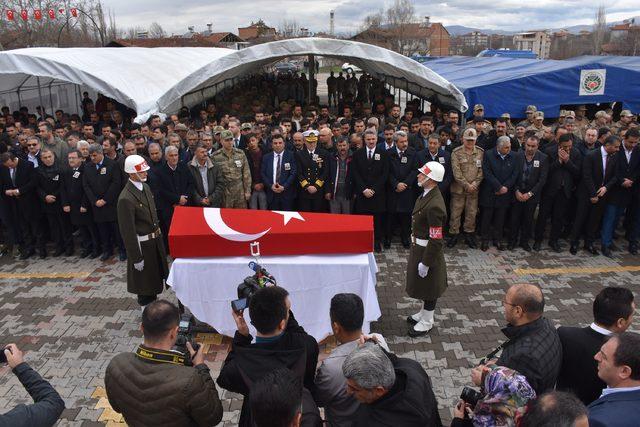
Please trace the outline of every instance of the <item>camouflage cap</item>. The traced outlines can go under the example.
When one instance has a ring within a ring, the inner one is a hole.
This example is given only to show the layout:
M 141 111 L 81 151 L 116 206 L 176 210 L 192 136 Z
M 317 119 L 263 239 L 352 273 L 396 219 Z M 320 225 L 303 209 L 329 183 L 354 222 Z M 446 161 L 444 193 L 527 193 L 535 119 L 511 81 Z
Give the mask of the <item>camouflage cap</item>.
M 241 130 L 250 130 L 252 129 L 252 125 L 249 123 L 242 123 L 240 127 Z
M 501 118 L 509 119 L 511 118 L 509 113 L 503 113 L 501 116 Z
M 565 113 L 567 113 L 566 110 L 560 110 L 559 113 L 559 117 L 566 117 L 567 114 Z
M 602 110 L 600 110 L 596 112 L 594 117 L 597 119 L 598 118 L 606 117 L 607 115 L 606 111 Z
M 484 106 L 481 104 L 475 104 L 473 110 L 474 111 L 483 110 L 484 112 Z
M 571 110 L 566 110 L 565 113 L 566 113 L 566 117 L 570 117 L 575 118 L 575 112 Z
M 528 105 L 526 109 L 527 114 L 528 113 L 531 112 L 533 113 L 537 111 L 537 107 L 534 105 Z
M 631 111 L 629 110 L 622 110 L 620 114 L 621 117 L 633 117 L 633 115 Z
M 213 127 L 213 133 L 214 135 L 218 135 L 225 130 L 223 126 L 218 125 Z
M 477 133 L 475 129 L 473 128 L 469 128 L 465 130 L 463 134 L 463 139 L 466 140 L 476 140 L 477 138 Z
M 537 111 L 535 114 L 534 118 L 537 119 L 544 119 L 544 113 L 541 111 Z
M 222 140 L 226 140 L 233 139 L 234 137 L 232 132 L 228 130 L 222 130 L 220 134 Z

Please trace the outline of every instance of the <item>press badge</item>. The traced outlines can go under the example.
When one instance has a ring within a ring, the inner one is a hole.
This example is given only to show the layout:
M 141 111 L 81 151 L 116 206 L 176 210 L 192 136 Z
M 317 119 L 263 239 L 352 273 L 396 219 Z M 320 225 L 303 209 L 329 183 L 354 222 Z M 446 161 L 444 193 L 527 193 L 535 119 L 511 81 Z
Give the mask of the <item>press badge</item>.
M 379 161 L 380 159 L 380 154 L 376 153 L 375 155 L 374 153 L 374 159 L 375 161 Z
M 540 164 L 539 160 L 534 160 L 533 163 L 533 167 L 535 168 L 537 168 L 541 165 Z
M 444 164 L 445 163 L 445 159 L 442 157 L 441 156 L 438 160 L 440 164 Z
M 107 171 L 106 168 L 107 167 L 102 167 L 100 170 L 100 174 L 103 175 L 105 175 Z
M 75 171 L 72 176 L 72 177 L 76 179 L 80 177 L 80 173 L 79 171 Z
M 59 179 L 59 175 L 55 175 L 52 179 L 54 181 L 58 181 Z
M 284 163 L 284 170 L 289 171 L 291 168 L 290 163 Z
M 401 159 L 401 163 L 406 164 L 408 160 L 408 158 L 406 157 L 402 157 Z
M 481 167 L 482 165 L 481 160 L 477 159 L 476 161 L 476 165 L 477 167 Z
M 319 157 L 318 155 L 314 153 L 312 157 L 312 160 L 316 162 L 317 162 Z
M 235 163 L 236 167 L 240 168 L 242 166 L 242 162 L 239 160 L 235 160 Z

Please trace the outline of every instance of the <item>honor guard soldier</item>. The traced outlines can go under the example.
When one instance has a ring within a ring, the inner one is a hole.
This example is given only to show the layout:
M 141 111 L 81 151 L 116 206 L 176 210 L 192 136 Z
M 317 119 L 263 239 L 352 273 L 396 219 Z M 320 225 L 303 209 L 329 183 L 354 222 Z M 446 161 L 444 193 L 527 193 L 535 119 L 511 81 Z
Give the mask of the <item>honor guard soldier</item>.
M 483 178 L 482 162 L 484 153 L 483 149 L 475 145 L 477 134 L 475 129 L 466 129 L 463 135 L 463 146 L 454 149 L 451 156 L 451 161 L 454 180 L 451 185 L 451 209 L 449 229 L 450 237 L 447 247 L 454 247 L 458 241 L 462 212 L 465 212 L 464 230 L 466 242 L 471 249 L 477 248 L 477 243 L 475 237 L 476 217 L 478 209 L 479 193 L 480 184 Z
M 236 208 L 247 209 L 247 202 L 251 196 L 251 174 L 247 158 L 245 154 L 241 149 L 234 147 L 234 135 L 230 130 L 221 131 L 221 140 L 222 148 L 213 153 L 212 157 L 212 161 L 221 167 L 225 185 L 225 190 L 223 196 L 222 208 Z
M 423 301 L 423 308 L 417 313 L 408 317 L 407 321 L 411 326 L 408 333 L 410 337 L 418 337 L 426 334 L 432 329 L 434 321 L 434 313 L 437 301 L 447 288 L 447 274 L 444 256 L 444 227 L 446 219 L 446 205 L 437 184 L 443 180 L 445 173 L 445 167 L 437 162 L 429 162 L 418 169 L 418 186 L 424 190 L 416 202 L 412 214 L 412 225 L 411 248 L 407 267 L 406 290 L 409 297 Z
M 146 305 L 157 299 L 157 295 L 163 292 L 164 282 L 168 275 L 168 270 L 166 250 L 161 236 L 155 203 L 150 187 L 145 183 L 149 167 L 144 158 L 138 155 L 132 155 L 125 158 L 124 170 L 130 177 L 118 199 L 117 214 L 120 231 L 128 255 L 127 264 L 127 289 L 129 293 L 137 294 L 138 302 L 143 312 Z
M 298 175 L 298 181 L 300 185 L 299 196 L 299 210 L 309 212 L 327 212 L 327 203 L 324 196 L 324 187 L 325 183 L 329 177 L 329 155 L 324 149 L 317 147 L 319 132 L 315 130 L 308 130 L 303 133 L 305 147 L 295 153 Z

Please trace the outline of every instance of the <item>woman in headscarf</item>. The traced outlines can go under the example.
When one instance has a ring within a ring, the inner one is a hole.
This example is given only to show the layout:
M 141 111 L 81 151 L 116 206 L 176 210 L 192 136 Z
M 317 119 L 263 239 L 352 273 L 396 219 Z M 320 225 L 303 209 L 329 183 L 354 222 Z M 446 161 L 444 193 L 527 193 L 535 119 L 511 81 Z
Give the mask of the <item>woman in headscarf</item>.
M 529 400 L 536 399 L 536 394 L 523 375 L 509 368 L 493 365 L 480 366 L 472 370 L 472 379 L 475 385 L 480 386 L 482 395 L 473 409 L 461 399 L 454 410 L 454 417 L 451 426 L 456 427 L 472 426 L 477 427 L 515 427 L 517 417 L 522 415 Z

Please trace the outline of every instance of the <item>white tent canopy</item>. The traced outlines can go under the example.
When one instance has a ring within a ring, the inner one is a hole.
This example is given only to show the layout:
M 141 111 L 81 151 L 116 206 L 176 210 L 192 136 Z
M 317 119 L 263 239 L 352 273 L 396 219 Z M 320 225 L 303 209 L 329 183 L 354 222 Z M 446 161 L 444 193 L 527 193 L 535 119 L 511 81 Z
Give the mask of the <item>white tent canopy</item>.
M 287 57 L 311 55 L 334 58 L 340 58 L 356 65 L 368 73 L 412 94 L 465 112 L 468 108 L 463 94 L 453 85 L 426 66 L 395 52 L 373 45 L 344 40 L 316 38 L 297 38 L 256 45 L 230 54 L 213 61 L 178 82 L 158 100 L 158 110 L 165 112 L 177 111 L 183 104 L 190 106 L 202 102 L 207 98 L 206 89 L 226 80 L 251 74 L 258 68 Z
M 130 48 L 29 48 L 0 52 L 0 97 L 7 103 L 24 104 L 25 99 L 32 99 L 36 105 L 44 104 L 45 110 L 60 107 L 64 105 L 76 107 L 79 102 L 79 92 L 69 85 L 76 85 L 82 88 L 101 93 L 118 101 L 141 114 L 157 111 L 156 101 L 177 82 L 209 63 L 234 51 L 230 49 L 216 48 Z
M 465 111 L 467 106 L 464 96 L 456 87 L 423 65 L 389 50 L 372 45 L 342 40 L 314 38 L 300 38 L 261 44 L 238 51 L 220 48 L 30 48 L 0 52 L 0 102 L 12 106 L 25 105 L 30 106 L 43 105 L 46 111 L 56 108 L 80 110 L 80 91 L 100 92 L 135 110 L 140 120 L 152 113 L 160 112 L 169 113 L 177 111 L 182 105 L 192 106 L 204 101 L 208 96 L 209 89 L 217 84 L 252 74 L 264 66 L 287 57 L 312 55 L 342 59 L 355 64 L 370 74 L 414 95 Z

